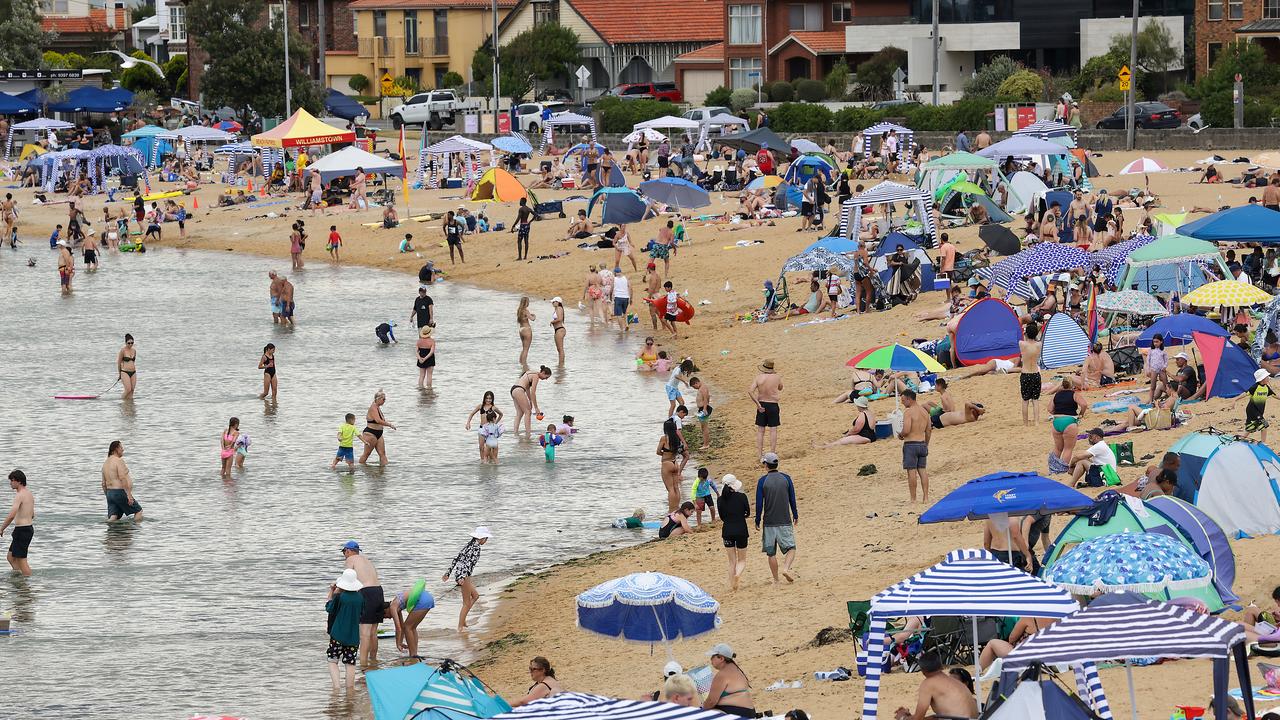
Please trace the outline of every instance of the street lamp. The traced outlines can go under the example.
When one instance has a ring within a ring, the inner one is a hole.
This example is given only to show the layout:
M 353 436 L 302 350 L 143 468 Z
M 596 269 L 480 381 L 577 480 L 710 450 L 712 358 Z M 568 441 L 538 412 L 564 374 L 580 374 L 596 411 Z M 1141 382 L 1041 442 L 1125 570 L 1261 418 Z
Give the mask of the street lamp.
M 499 28 L 497 0 L 492 0 L 492 8 L 491 6 L 493 25 L 492 37 L 493 51 L 493 107 L 494 129 L 495 134 L 499 132 L 500 96 L 499 78 L 500 74 L 499 45 Z
M 1131 79 L 1127 98 L 1126 127 L 1126 150 L 1133 150 L 1135 145 L 1135 105 L 1136 85 Z M 1137 65 L 1137 43 L 1139 8 L 1139 0 L 1133 0 L 1132 23 L 1131 28 L 1130 73 L 1136 73 Z
M 290 73 L 289 42 L 288 9 L 288 0 L 283 0 L 283 4 L 282 27 L 284 35 L 284 40 L 283 44 L 284 52 L 285 99 L 286 110 L 285 115 L 286 118 L 292 116 L 291 107 L 291 101 L 292 97 Z

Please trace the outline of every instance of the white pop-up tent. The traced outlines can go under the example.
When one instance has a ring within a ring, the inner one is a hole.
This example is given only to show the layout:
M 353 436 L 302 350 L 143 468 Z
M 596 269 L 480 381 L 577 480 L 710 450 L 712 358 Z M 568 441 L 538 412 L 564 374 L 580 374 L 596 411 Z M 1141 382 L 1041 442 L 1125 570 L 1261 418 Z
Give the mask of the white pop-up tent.
M 322 182 L 326 183 L 337 177 L 354 176 L 360 167 L 366 173 L 404 177 L 403 163 L 374 155 L 354 146 L 349 146 L 315 161 L 309 166 L 312 172 L 319 172 Z

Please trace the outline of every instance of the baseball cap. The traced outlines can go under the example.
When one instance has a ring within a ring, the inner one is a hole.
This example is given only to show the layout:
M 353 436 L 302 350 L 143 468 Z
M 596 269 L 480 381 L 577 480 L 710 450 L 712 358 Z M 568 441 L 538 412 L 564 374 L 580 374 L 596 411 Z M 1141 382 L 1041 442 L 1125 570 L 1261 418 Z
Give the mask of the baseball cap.
M 614 269 L 613 267 L 613 273 L 616 274 L 621 274 L 623 270 L 619 267 L 615 267 Z
M 679 662 L 672 660 L 667 663 L 664 667 L 663 672 L 664 677 L 669 677 L 683 673 L 683 669 Z
M 360 547 L 358 543 L 353 540 L 349 540 L 342 545 L 340 549 L 345 550 L 360 551 Z
M 761 462 L 765 464 L 777 465 L 779 461 L 779 458 L 777 454 L 773 452 L 769 452 L 762 455 Z
M 854 400 L 854 404 L 859 407 L 864 408 L 869 407 L 869 401 L 867 397 L 860 396 Z
M 735 655 L 730 645 L 726 643 L 718 643 L 711 648 L 706 654 L 709 657 L 717 655 L 728 659 L 733 659 Z

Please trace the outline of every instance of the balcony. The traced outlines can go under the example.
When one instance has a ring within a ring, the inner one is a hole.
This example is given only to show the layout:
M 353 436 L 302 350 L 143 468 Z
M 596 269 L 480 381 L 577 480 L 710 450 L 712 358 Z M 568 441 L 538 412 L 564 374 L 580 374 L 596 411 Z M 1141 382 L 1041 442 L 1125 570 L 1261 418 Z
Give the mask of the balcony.
M 415 57 L 419 55 L 422 48 L 422 43 L 420 43 L 419 38 L 406 38 L 404 44 L 404 55 L 408 57 Z
M 403 46 L 403 39 L 377 36 L 375 37 L 358 38 L 358 56 L 363 58 L 388 57 L 395 55 L 395 48 Z
M 447 36 L 439 37 L 429 38 L 429 45 L 432 49 L 432 55 L 437 56 L 447 56 L 449 53 L 449 44 Z

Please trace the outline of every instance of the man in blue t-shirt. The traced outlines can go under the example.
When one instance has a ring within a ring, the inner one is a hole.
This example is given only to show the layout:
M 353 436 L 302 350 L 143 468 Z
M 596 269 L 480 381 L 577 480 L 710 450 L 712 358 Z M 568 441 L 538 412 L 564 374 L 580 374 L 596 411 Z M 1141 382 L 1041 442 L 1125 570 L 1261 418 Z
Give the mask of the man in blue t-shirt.
M 767 556 L 774 583 L 778 583 L 780 570 L 776 554 L 780 548 L 783 555 L 781 574 L 790 584 L 799 575 L 792 568 L 795 558 L 796 543 L 794 535 L 794 525 L 798 523 L 798 512 L 796 506 L 794 486 L 791 478 L 786 474 L 778 471 L 779 458 L 775 452 L 764 453 L 761 461 L 768 472 L 757 481 L 754 526 L 760 531 L 763 518 L 763 550 Z

